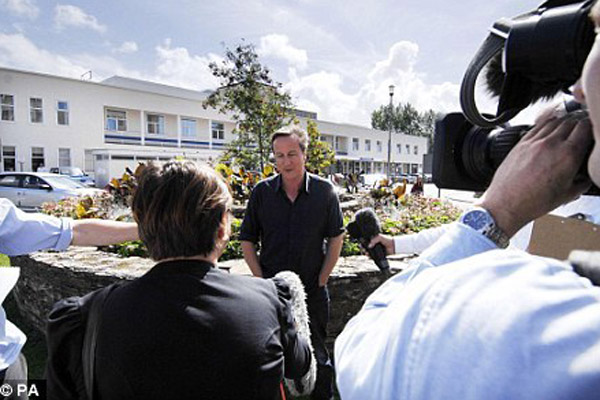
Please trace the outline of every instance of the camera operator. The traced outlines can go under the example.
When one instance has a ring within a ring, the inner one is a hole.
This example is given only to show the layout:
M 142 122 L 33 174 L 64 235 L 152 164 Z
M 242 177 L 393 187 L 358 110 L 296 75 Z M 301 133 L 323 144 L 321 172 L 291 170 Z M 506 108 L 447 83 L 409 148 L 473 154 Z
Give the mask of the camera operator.
M 485 196 L 474 210 L 468 212 L 417 259 L 411 268 L 389 280 L 369 297 L 362 309 L 346 326 L 336 341 L 335 354 L 338 388 L 343 399 L 387 399 L 404 398 L 423 399 L 593 399 L 600 393 L 600 288 L 576 273 L 578 266 L 513 250 L 502 250 L 511 236 L 527 223 L 586 191 L 591 183 L 577 174 L 592 142 L 595 138 L 587 168 L 593 181 L 600 185 L 600 45 L 597 39 L 587 59 L 580 79 L 574 89 L 577 100 L 588 105 L 589 120 L 577 114 L 560 118 L 550 117 L 529 131 L 509 154 L 497 171 Z M 596 26 L 600 25 L 600 4 L 596 2 L 590 14 Z

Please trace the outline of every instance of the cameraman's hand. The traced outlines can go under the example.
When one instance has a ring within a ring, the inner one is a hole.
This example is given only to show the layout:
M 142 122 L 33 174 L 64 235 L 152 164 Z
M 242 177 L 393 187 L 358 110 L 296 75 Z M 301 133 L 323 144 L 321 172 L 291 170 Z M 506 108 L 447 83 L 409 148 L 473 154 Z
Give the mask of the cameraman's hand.
M 381 234 L 376 235 L 378 236 L 373 237 L 368 246 L 369 248 L 373 248 L 376 244 L 381 243 L 384 247 L 387 255 L 392 255 L 396 253 L 395 251 L 395 247 L 393 237 Z
M 497 224 L 507 235 L 512 236 L 527 223 L 549 212 L 560 205 L 575 198 L 589 188 L 591 181 L 578 177 L 577 173 L 583 162 L 593 139 L 591 124 L 587 117 L 583 118 L 581 113 L 574 113 L 560 119 L 550 118 L 542 121 L 528 132 L 508 155 L 496 172 L 491 184 L 479 205 L 487 209 L 495 219 Z

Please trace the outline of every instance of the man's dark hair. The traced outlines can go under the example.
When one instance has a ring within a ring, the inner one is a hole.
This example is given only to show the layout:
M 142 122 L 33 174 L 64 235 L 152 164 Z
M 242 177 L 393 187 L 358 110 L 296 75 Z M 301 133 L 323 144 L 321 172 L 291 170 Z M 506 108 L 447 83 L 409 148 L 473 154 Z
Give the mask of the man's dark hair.
M 274 150 L 273 146 L 274 142 L 277 138 L 286 136 L 287 137 L 296 136 L 298 139 L 299 145 L 302 152 L 305 153 L 308 146 L 309 139 L 307 133 L 303 130 L 297 127 L 293 127 L 290 131 L 284 132 L 277 132 L 271 136 L 271 142 L 272 150 Z
M 175 257 L 187 257 L 209 254 L 215 247 L 218 229 L 224 216 L 231 204 L 231 197 L 226 184 L 218 173 L 208 167 L 198 167 L 192 162 L 176 162 L 168 162 L 161 168 L 151 163 L 143 169 L 138 179 L 138 186 L 133 196 L 132 211 L 139 228 L 139 236 L 146 245 L 150 255 L 155 261 Z

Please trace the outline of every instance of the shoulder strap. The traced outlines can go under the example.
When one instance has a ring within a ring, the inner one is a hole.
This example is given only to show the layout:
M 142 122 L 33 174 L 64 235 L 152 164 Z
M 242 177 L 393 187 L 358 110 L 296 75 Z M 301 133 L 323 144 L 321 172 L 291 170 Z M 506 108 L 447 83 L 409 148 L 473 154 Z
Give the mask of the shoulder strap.
M 94 396 L 95 370 L 95 354 L 96 350 L 98 329 L 100 325 L 101 317 L 101 313 L 105 303 L 112 290 L 118 287 L 120 283 L 115 283 L 97 291 L 91 302 L 86 320 L 86 327 L 83 341 L 82 352 L 82 364 L 84 380 L 88 400 L 93 400 Z

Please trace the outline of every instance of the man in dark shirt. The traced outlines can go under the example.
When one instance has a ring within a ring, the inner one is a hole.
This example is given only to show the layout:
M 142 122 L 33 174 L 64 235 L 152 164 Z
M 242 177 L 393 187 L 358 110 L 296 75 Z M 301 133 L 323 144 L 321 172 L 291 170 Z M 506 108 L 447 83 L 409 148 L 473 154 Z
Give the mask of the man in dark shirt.
M 326 330 L 329 317 L 329 297 L 326 285 L 329 277 L 339 257 L 343 240 L 343 218 L 338 198 L 330 182 L 307 172 L 305 168 L 307 140 L 305 131 L 295 128 L 288 133 L 276 133 L 272 139 L 272 147 L 279 175 L 259 182 L 254 189 L 247 207 L 240 235 L 245 260 L 255 276 L 268 278 L 283 270 L 295 271 L 301 278 L 306 288 L 312 342 L 314 346 L 318 369 L 316 386 L 312 395 L 313 399 L 332 399 L 332 387 L 333 367 L 325 346 Z M 258 242 L 261 247 L 259 258 L 256 248 Z

